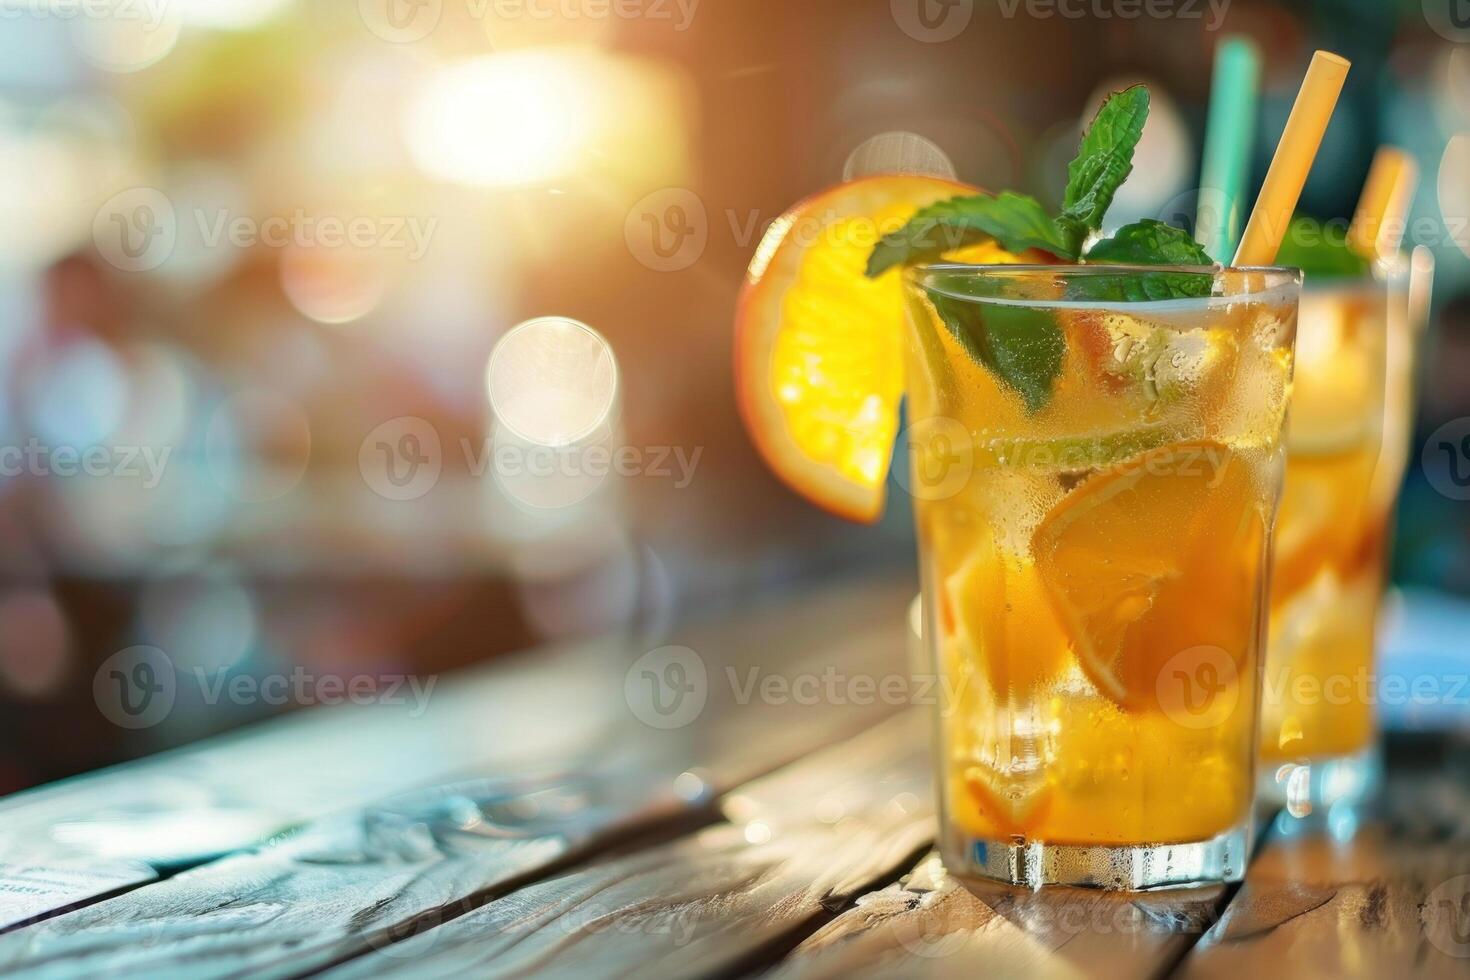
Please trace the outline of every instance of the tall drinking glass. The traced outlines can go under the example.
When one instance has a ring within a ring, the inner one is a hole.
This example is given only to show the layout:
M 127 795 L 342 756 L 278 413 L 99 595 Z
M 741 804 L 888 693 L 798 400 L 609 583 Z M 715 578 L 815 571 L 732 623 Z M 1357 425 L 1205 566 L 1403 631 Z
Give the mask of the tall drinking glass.
M 940 715 L 941 848 L 952 871 L 1033 886 L 1052 883 L 1134 889 L 1240 879 L 1244 868 L 1253 791 L 1268 545 L 1285 465 L 1281 441 L 1292 368 L 1299 276 L 1292 270 L 1165 269 L 1111 266 L 934 266 L 911 270 L 906 279 L 911 464 L 926 615 L 924 634 L 947 693 Z
M 1412 410 L 1412 369 L 1415 328 L 1410 319 L 1407 260 L 1376 266 L 1372 278 L 1308 281 L 1300 305 L 1296 372 L 1288 434 L 1287 474 L 1276 539 L 1261 734 L 1261 794 L 1299 817 L 1341 801 L 1363 797 L 1377 781 L 1375 649 L 1380 599 L 1384 588 L 1392 512 L 1407 459 Z

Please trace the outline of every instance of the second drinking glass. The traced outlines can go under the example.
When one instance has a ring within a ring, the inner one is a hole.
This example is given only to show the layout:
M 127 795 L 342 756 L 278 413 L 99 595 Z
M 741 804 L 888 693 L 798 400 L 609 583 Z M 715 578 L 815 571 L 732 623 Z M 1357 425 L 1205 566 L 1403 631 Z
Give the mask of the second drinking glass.
M 1133 889 L 1239 879 L 1245 867 L 1254 781 L 1268 552 L 1283 470 L 1282 433 L 1291 378 L 1299 283 L 1295 271 L 1103 266 L 949 266 L 914 268 L 906 277 L 912 466 L 929 650 L 949 695 L 940 714 L 941 847 L 950 870 L 1031 886 L 1056 883 Z

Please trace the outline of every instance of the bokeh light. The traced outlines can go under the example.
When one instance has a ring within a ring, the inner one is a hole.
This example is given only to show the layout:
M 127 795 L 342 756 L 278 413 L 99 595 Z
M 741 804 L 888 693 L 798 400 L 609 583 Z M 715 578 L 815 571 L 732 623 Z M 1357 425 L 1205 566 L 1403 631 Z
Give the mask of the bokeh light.
M 133 4 L 119 1 L 105 7 L 107 16 L 88 15 L 74 18 L 71 23 L 72 39 L 78 51 L 95 67 L 115 73 L 132 73 L 150 67 L 171 53 L 179 42 L 183 22 L 178 4 L 172 3 Z
M 49 590 L 27 588 L 9 592 L 0 599 L 0 685 L 26 698 L 42 697 L 51 692 L 62 682 L 69 667 L 70 634 L 65 615 Z
M 209 674 L 239 664 L 249 655 L 257 635 L 256 611 L 252 598 L 231 570 L 222 567 L 154 579 L 144 588 L 139 605 L 140 641 L 164 650 L 181 672 L 190 673 L 196 668 Z
M 100 443 L 121 423 L 129 395 L 126 371 L 113 350 L 95 340 L 79 340 L 49 352 L 40 367 L 31 377 L 26 399 L 30 424 L 49 445 L 82 448 Z
M 294 307 L 308 318 L 324 324 L 346 324 L 362 318 L 380 305 L 388 289 L 389 266 L 370 250 L 347 247 L 327 248 L 293 246 L 283 250 L 280 268 L 282 288 Z
M 218 29 L 239 30 L 255 28 L 278 14 L 285 8 L 293 4 L 295 0 L 168 0 L 172 4 L 177 4 L 182 20 L 189 25 Z
M 568 52 L 534 50 L 487 56 L 444 68 L 431 78 L 410 110 L 407 128 L 410 151 L 427 174 L 471 185 L 512 186 L 554 180 L 573 171 L 593 144 L 597 124 L 596 79 L 583 60 Z
M 1437 184 L 1439 208 L 1447 230 L 1455 243 L 1466 255 L 1470 255 L 1470 230 L 1466 227 L 1470 219 L 1470 132 L 1463 132 L 1454 136 L 1447 144 L 1439 164 Z
M 957 177 L 954 165 L 942 148 L 932 141 L 918 134 L 904 131 L 891 131 L 870 137 L 853 150 L 844 167 L 843 180 L 848 181 L 861 177 L 887 173 L 896 173 L 934 176 L 952 180 Z
M 609 422 L 618 399 L 618 368 L 610 344 L 587 324 L 564 317 L 546 317 L 525 322 L 512 329 L 496 344 L 487 369 L 487 391 L 496 419 L 526 440 L 541 446 L 563 446 L 585 438 Z
M 311 451 L 311 430 L 305 413 L 294 400 L 279 392 L 263 388 L 250 388 L 233 393 L 216 409 L 206 435 L 206 453 L 211 473 L 222 488 L 243 502 L 256 503 L 278 499 L 294 489 L 306 471 Z

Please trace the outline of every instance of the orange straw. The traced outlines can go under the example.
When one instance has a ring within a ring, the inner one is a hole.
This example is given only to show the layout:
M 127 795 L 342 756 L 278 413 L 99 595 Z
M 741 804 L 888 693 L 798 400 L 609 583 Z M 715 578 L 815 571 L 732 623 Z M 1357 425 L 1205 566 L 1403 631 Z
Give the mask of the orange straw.
M 1351 63 L 1338 55 L 1319 50 L 1314 55 L 1282 135 L 1234 260 L 1234 266 L 1268 265 L 1274 262 L 1341 91 Z
M 1358 254 L 1371 260 L 1396 253 L 1403 237 L 1405 220 L 1417 185 L 1418 168 L 1414 158 L 1404 151 L 1393 146 L 1382 146 L 1376 153 L 1348 234 L 1347 244 Z

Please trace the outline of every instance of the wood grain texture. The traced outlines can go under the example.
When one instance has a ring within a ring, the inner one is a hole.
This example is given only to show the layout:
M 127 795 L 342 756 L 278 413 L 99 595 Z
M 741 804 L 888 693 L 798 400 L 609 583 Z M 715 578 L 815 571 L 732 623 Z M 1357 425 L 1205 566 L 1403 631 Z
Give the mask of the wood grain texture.
M 1470 774 L 1465 771 L 1470 754 L 1451 740 L 1399 740 L 1386 790 L 1356 833 L 1345 815 L 1304 825 L 1280 819 L 1248 870 L 1247 880 L 1221 921 L 1185 959 L 1181 972 L 1186 978 L 1238 978 L 1269 963 L 1271 971 L 1296 978 L 1470 977 Z
M 521 755 L 546 742 L 565 746 L 562 767 L 519 778 L 509 764 L 466 780 L 322 819 L 267 846 L 205 865 L 124 895 L 0 937 L 0 973 L 28 976 L 115 975 L 202 977 L 297 975 L 360 954 L 430 922 L 474 907 L 514 883 L 532 879 L 622 833 L 681 820 L 709 805 L 710 797 L 895 713 L 901 705 L 876 697 L 846 697 L 816 707 L 790 695 L 791 679 L 835 673 L 845 678 L 905 675 L 903 614 L 911 583 L 845 587 L 836 593 L 686 631 L 680 637 L 705 666 L 704 709 L 686 725 L 666 730 L 635 718 L 626 688 L 631 653 L 591 659 L 575 669 L 548 662 L 534 672 L 537 684 L 510 689 L 509 697 L 531 697 L 530 704 L 507 701 L 507 691 L 481 692 L 482 725 L 435 733 L 444 742 L 493 736 L 521 743 Z M 789 682 L 763 689 L 759 682 L 771 676 Z M 291 766 L 291 753 L 279 752 L 277 769 Z M 830 625 L 840 616 L 850 629 L 835 633 Z M 395 753 L 386 764 L 416 765 Z
M 1038 894 L 997 884 L 964 883 L 947 873 L 937 855 L 930 855 L 899 883 L 860 898 L 854 906 L 796 948 L 772 976 L 788 980 L 825 977 L 1100 977 L 1141 978 L 1162 975 L 1216 920 L 1228 893 L 1221 887 L 1135 894 L 1052 887 Z
M 913 711 L 740 790 L 723 804 L 728 821 L 676 842 L 611 860 L 526 888 L 439 927 L 373 953 L 327 974 L 335 980 L 381 976 L 424 977 L 604 977 L 677 978 L 729 973 L 759 960 L 900 868 L 934 836 L 926 717 Z
M 158 875 L 151 867 L 140 862 L 87 860 L 69 861 L 58 857 L 43 865 L 0 862 L 0 931 L 10 929 L 33 921 L 51 912 L 83 906 L 102 897 L 153 881 Z

